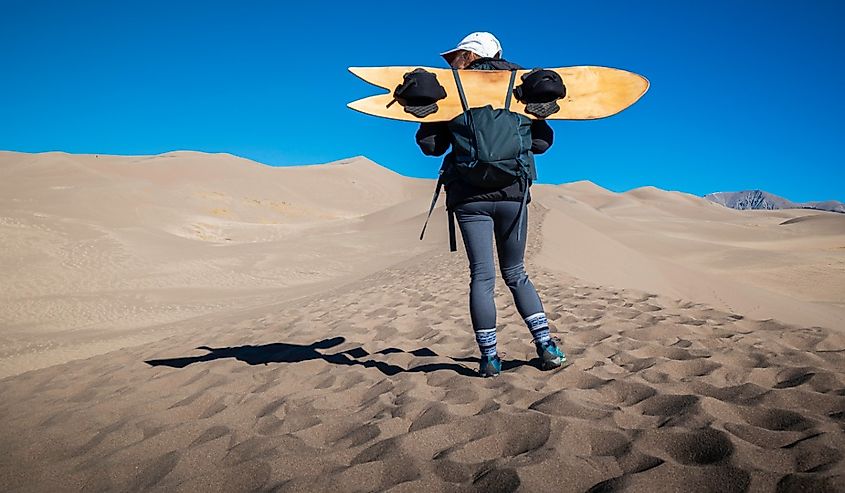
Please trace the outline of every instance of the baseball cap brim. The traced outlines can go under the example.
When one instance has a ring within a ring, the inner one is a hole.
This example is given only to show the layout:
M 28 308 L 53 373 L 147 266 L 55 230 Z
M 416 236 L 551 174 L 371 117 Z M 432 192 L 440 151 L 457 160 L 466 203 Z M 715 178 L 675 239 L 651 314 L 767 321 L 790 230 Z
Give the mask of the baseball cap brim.
M 458 51 L 463 50 L 471 52 L 481 57 L 494 57 L 501 52 L 501 44 L 492 34 L 484 32 L 474 32 L 462 39 L 456 47 L 442 53 L 441 56 L 449 60 L 451 55 Z

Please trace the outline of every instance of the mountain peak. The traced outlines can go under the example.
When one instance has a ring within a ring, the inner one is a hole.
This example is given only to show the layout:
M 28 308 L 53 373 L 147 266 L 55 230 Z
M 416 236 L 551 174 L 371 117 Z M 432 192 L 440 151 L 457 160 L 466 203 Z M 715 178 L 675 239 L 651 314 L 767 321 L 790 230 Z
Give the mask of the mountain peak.
M 814 202 L 797 203 L 784 198 L 759 189 L 734 192 L 718 192 L 707 194 L 704 198 L 718 204 L 731 208 L 741 210 L 768 210 L 801 208 L 808 209 L 814 209 L 845 213 L 845 203 L 836 201 Z

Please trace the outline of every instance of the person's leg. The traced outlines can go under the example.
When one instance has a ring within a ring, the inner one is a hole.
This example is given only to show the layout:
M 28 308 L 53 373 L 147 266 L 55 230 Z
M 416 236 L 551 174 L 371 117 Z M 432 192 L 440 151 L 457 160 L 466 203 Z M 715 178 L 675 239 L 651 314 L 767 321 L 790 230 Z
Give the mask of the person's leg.
M 501 201 L 496 205 L 494 216 L 494 227 L 500 266 L 504 280 L 511 291 L 518 310 L 530 332 L 539 357 L 541 369 L 546 370 L 568 366 L 570 362 L 551 338 L 547 319 L 537 292 L 524 270 L 524 254 L 527 235 L 528 209 L 525 208 L 521 223 L 511 230 L 511 226 L 518 217 L 520 204 L 516 202 Z M 521 232 L 517 241 L 516 228 L 520 228 Z
M 524 269 L 524 255 L 526 243 L 528 220 L 528 211 L 527 204 L 523 214 L 522 222 L 511 230 L 512 225 L 519 215 L 520 203 L 513 201 L 501 201 L 496 204 L 494 217 L 496 244 L 500 267 L 504 281 L 512 293 L 516 307 L 531 333 L 533 341 L 537 344 L 547 343 L 550 339 L 550 335 L 548 323 L 542 303 L 536 290 Z M 522 230 L 517 241 L 517 228 Z
M 492 213 L 494 204 L 490 202 L 472 202 L 455 207 L 455 214 L 467 253 L 470 271 L 470 284 L 469 303 L 472 325 L 482 356 L 496 356 L 496 309 L 494 299 L 495 275 L 493 252 L 493 222 Z

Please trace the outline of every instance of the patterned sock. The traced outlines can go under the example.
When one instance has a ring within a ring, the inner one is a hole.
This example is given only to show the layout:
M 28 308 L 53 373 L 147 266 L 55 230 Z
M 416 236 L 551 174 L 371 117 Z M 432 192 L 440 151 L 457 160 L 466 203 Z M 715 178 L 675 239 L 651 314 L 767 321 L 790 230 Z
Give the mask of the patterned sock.
M 482 355 L 483 356 L 492 356 L 496 355 L 496 347 L 497 343 L 496 328 L 490 329 L 481 329 L 475 330 L 475 337 Z
M 529 316 L 524 319 L 524 320 L 533 338 L 533 342 L 538 345 L 546 342 L 551 339 L 548 323 L 546 316 L 543 312 L 540 312 Z

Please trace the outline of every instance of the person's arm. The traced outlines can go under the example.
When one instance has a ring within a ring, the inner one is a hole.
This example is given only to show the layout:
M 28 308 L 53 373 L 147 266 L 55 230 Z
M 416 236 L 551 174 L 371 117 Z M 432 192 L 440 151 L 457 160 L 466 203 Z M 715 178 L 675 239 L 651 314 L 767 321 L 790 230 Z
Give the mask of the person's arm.
M 448 129 L 448 125 L 444 122 L 435 122 L 433 123 L 421 123 L 419 129 L 416 134 L 416 141 L 423 153 L 428 156 L 439 156 L 445 153 L 448 149 L 450 145 L 450 134 Z
M 531 125 L 532 139 L 532 146 L 531 151 L 535 154 L 541 154 L 547 151 L 551 146 L 553 144 L 554 136 L 553 130 L 545 120 L 534 120 Z

